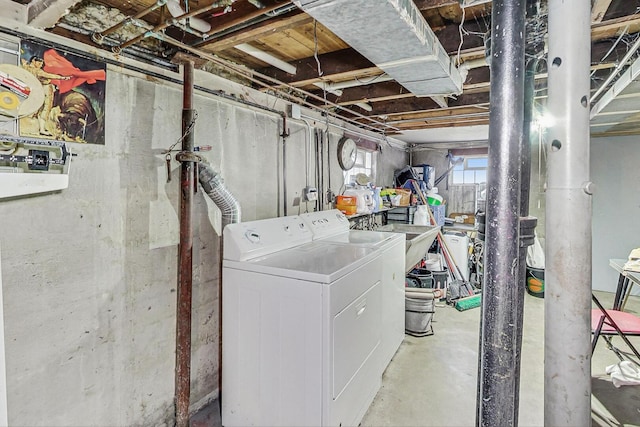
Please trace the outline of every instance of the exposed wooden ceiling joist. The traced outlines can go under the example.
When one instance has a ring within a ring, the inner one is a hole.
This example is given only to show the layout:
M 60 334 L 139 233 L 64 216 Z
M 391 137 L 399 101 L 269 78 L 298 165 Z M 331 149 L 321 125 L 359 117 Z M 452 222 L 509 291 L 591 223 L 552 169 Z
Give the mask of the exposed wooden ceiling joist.
M 591 22 L 596 23 L 601 22 L 603 19 L 612 1 L 613 0 L 594 0 L 592 7 Z
M 383 71 L 289 1 L 279 0 L 261 0 L 260 4 L 247 0 L 237 0 L 228 8 L 197 16 L 211 24 L 211 30 L 202 37 L 172 25 L 167 28 L 166 35 L 180 41 L 158 52 L 159 57 L 181 52 L 180 46 L 189 46 L 188 52 L 213 62 L 211 55 L 241 65 L 244 73 L 268 76 L 270 91 L 302 89 L 312 94 L 305 102 L 313 102 L 324 109 L 324 98 L 337 109 L 367 103 L 372 109 L 362 114 L 376 118 L 400 120 L 403 129 L 452 126 L 485 120 L 488 113 L 490 82 L 490 69 L 474 61 L 485 57 L 484 40 L 491 24 L 491 0 L 464 6 L 464 16 L 460 0 L 413 0 L 455 64 L 471 64 L 460 96 L 437 102 L 427 97 L 417 98 L 396 82 L 390 81 Z M 592 84 L 595 89 L 602 82 L 625 53 L 631 39 L 640 32 L 640 0 L 593 0 L 592 5 Z M 95 1 L 131 16 L 154 4 L 159 0 L 85 0 L 76 4 L 76 0 L 13 0 L 20 4 L 27 4 L 33 18 L 66 21 L 60 7 L 69 8 L 71 14 Z M 245 43 L 283 60 L 296 67 L 296 74 L 288 74 L 233 47 Z M 87 43 L 92 43 L 86 32 L 74 32 L 72 25 L 60 25 L 51 31 Z M 170 17 L 164 6 L 144 18 L 152 28 Z M 544 102 L 546 78 L 543 60 L 537 77 L 537 99 Z M 192 10 L 204 8 L 215 0 L 189 0 Z M 340 92 L 325 92 L 318 86 L 339 84 Z M 347 111 L 339 111 L 346 117 L 351 117 Z M 474 112 L 459 112 L 468 107 Z M 365 23 L 373 28 L 376 23 Z M 215 67 L 206 67 L 214 73 Z M 355 80 L 358 86 L 350 87 Z M 536 18 L 544 21 L 544 15 Z

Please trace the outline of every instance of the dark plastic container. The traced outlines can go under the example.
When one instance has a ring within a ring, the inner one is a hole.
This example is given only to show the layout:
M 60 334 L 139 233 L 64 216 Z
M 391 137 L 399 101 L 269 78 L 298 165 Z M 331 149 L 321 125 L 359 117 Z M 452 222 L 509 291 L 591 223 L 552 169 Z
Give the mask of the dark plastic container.
M 434 279 L 431 271 L 426 269 L 420 268 L 416 268 L 406 275 L 409 282 L 416 283 L 419 285 L 413 287 L 428 288 L 434 288 Z
M 529 294 L 536 297 L 543 298 L 544 296 L 544 269 L 542 269 L 526 266 L 526 289 Z

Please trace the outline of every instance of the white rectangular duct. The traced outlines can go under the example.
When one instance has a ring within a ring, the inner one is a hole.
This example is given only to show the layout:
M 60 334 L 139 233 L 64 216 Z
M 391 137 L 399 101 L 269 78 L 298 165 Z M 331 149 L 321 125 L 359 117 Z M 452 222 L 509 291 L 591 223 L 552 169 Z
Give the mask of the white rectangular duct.
M 292 2 L 326 27 L 416 96 L 448 95 L 461 93 L 463 82 L 459 72 L 412 0 L 296 0 Z

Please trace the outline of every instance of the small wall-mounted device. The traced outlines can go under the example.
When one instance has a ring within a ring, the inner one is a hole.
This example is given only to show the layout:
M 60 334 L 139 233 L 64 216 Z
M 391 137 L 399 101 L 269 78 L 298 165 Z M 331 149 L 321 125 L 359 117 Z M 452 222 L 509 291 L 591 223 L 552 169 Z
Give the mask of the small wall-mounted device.
M 0 199 L 59 190 L 67 188 L 69 183 L 69 169 L 70 159 L 73 154 L 68 151 L 65 143 L 60 141 L 19 137 L 8 135 L 0 135 Z
M 291 104 L 287 105 L 287 113 L 290 118 L 295 119 L 300 119 L 301 117 L 301 109 L 300 105 L 294 104 Z
M 303 189 L 303 200 L 306 202 L 312 201 L 316 201 L 318 197 L 318 192 L 317 188 L 310 186 L 308 186 Z

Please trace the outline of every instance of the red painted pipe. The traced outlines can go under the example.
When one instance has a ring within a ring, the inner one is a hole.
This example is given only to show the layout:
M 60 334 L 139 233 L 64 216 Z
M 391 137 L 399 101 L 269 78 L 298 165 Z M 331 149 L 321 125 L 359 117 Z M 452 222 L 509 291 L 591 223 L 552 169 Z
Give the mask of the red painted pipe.
M 183 65 L 184 78 L 182 124 L 183 137 L 182 146 L 180 189 L 180 239 L 178 265 L 176 347 L 175 388 L 176 427 L 189 427 L 189 421 L 191 334 L 192 284 L 192 251 L 193 247 L 192 226 L 192 208 L 195 183 L 195 162 L 186 155 L 193 153 L 194 137 L 191 124 L 194 119 L 194 112 L 192 108 L 194 63 L 186 61 Z

